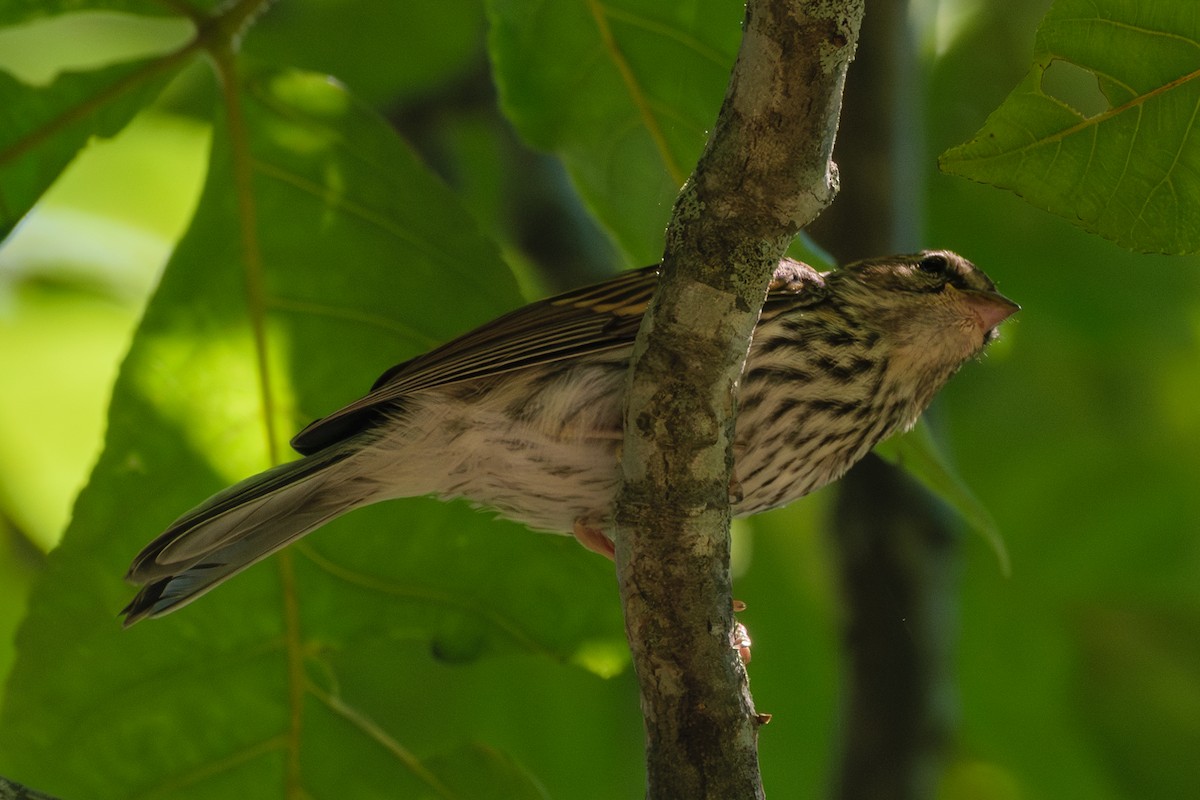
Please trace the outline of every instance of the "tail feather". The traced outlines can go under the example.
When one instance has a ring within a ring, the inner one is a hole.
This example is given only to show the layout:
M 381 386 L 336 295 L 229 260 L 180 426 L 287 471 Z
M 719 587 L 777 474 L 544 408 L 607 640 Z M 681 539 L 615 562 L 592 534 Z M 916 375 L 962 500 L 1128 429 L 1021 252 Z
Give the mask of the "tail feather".
M 357 448 L 334 447 L 288 464 L 278 466 L 224 490 L 179 519 L 138 554 L 128 572 L 127 580 L 144 586 L 122 611 L 126 628 L 143 618 L 159 616 L 185 605 L 227 579 L 338 516 L 376 499 L 365 484 L 355 490 L 353 476 L 347 474 L 348 458 Z

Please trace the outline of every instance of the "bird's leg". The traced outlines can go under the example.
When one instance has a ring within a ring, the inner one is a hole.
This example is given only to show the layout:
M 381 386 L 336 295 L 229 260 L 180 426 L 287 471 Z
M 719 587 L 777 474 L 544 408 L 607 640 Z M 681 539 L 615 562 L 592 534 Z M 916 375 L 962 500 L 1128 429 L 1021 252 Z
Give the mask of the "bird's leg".
M 604 556 L 610 560 L 615 560 L 615 546 L 612 540 L 606 535 L 602 529 L 581 518 L 575 520 L 572 533 L 579 543 L 587 549 Z

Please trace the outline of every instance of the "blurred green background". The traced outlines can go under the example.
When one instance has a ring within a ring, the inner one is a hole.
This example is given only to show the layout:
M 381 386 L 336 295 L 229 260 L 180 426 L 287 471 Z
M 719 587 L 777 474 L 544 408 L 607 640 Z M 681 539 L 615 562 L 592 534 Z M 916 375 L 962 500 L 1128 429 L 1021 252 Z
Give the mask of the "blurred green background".
M 907 13 L 921 61 L 913 124 L 923 131 L 912 198 L 924 246 L 957 249 L 985 269 L 1024 309 L 981 363 L 969 364 L 942 394 L 938 423 L 957 469 L 996 519 L 1013 562 L 1007 578 L 982 539 L 964 538 L 956 654 L 958 736 L 941 791 L 942 798 L 1168 798 L 1189 796 L 1200 783 L 1200 349 L 1200 265 L 1195 258 L 1132 255 L 1002 191 L 936 173 L 936 155 L 971 136 L 1027 71 L 1034 32 L 1048 1 L 914 0 Z M 521 134 L 498 111 L 487 44 L 509 75 L 546 75 L 529 51 L 577 48 L 557 33 L 558 15 L 594 13 L 597 3 L 380 3 L 353 0 L 278 3 L 246 32 L 244 65 L 284 64 L 333 75 L 366 105 L 386 117 L 447 186 L 495 249 L 492 267 L 511 268 L 526 298 L 653 261 L 671 201 L 672 166 L 650 181 L 635 160 L 641 140 L 603 124 L 603 108 L 566 109 L 508 85 L 505 105 Z M 27 645 L 34 659 L 5 702 L 10 741 L 42 731 L 46 747 L 63 745 L 13 692 L 33 686 L 48 636 L 30 628 L 18 653 L 16 634 L 39 575 L 54 575 L 53 550 L 101 450 L 114 379 L 161 272 L 197 208 L 210 159 L 212 78 L 198 62 L 115 138 L 91 143 L 0 247 L 0 675 L 7 676 Z M 528 597 L 525 619 L 554 612 L 601 620 L 578 625 L 589 645 L 471 649 L 448 658 L 436 632 L 432 648 L 392 635 L 343 651 L 334 635 L 305 644 L 337 653 L 314 661 L 362 678 L 313 690 L 313 697 L 352 695 L 367 709 L 437 698 L 436 704 L 402 744 L 432 765 L 459 746 L 481 748 L 491 776 L 511 766 L 514 797 L 534 784 L 556 798 L 632 796 L 641 792 L 640 732 L 634 683 L 612 646 L 620 629 L 606 567 L 560 540 L 505 529 L 500 551 L 567 565 L 556 594 Z M 743 619 L 755 638 L 752 686 L 759 707 L 776 715 L 760 739 L 766 791 L 781 797 L 820 795 L 833 762 L 838 700 L 837 600 L 822 532 L 830 499 L 830 491 L 737 526 L 737 595 L 751 604 Z M 9 27 L 0 28 L 0 68 L 30 86 L 45 85 L 59 72 L 170 52 L 191 35 L 186 21 L 113 15 L 20 20 L 12 9 Z M 196 796 L 221 796 L 221 786 L 178 767 L 173 777 L 63 777 L 28 754 L 0 748 L 0 774 L 78 796 L 121 796 L 121 780 L 168 796 L 174 779 Z M 713 118 L 738 36 L 738 3 L 679 4 L 677 13 L 712 20 L 710 39 L 688 44 L 719 80 L 654 87 L 661 97 L 695 92 L 699 118 Z M 473 281 L 470 269 L 445 277 L 446 295 L 484 297 L 429 337 L 450 335 L 515 302 L 512 286 Z M 133 529 L 107 529 L 113 558 L 94 562 L 108 597 L 119 603 L 119 562 L 159 531 L 131 513 Z M 629 4 L 612 5 L 607 17 L 634 67 L 649 69 L 655 54 L 633 34 L 655 34 Z M 332 394 L 351 399 L 404 350 L 383 348 Z M 684 115 L 661 114 L 664 136 L 695 156 L 704 131 Z M 198 622 L 213 598 L 150 626 L 206 626 Z M 200 500 L 220 479 L 194 484 L 181 464 L 182 496 Z M 304 785 L 317 797 L 322 781 L 355 781 L 352 759 L 340 775 L 323 773 Z M 590 139 L 570 139 L 552 123 L 587 128 L 589 112 L 599 119 Z M 314 726 L 313 749 L 339 746 L 336 729 Z M 88 723 L 118 726 L 127 696 Z M 308 354 L 322 379 L 330 377 L 333 352 Z M 258 466 L 251 456 L 234 456 L 226 479 Z M 582 80 L 599 71 L 583 56 L 568 68 Z M 35 599 L 78 589 L 44 580 Z M 384 531 L 399 511 L 368 511 Z M 214 770 L 245 791 L 235 765 Z M 137 699 L 153 710 L 156 685 L 152 680 Z M 620 153 L 594 162 L 596 139 Z M 512 561 L 491 561 L 490 568 L 520 577 Z M 194 765 L 214 757 L 211 743 L 198 746 Z M 86 687 L 88 648 L 73 679 Z M 570 597 L 587 590 L 583 611 L 569 609 Z M 871 168 L 841 158 L 843 175 Z M 61 559 L 83 570 L 83 551 Z M 373 796 L 365 782 L 346 796 Z M 355 261 L 330 266 L 355 275 Z M 531 150 L 522 137 L 559 155 Z M 144 13 L 137 2 L 111 6 Z

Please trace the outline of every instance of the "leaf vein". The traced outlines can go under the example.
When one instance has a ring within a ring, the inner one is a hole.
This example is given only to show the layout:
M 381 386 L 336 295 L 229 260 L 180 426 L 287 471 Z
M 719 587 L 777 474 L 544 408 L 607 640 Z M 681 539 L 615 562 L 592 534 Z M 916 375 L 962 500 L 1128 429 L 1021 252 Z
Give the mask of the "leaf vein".
M 588 6 L 595 21 L 601 41 L 613 64 L 617 69 L 646 130 L 656 147 L 667 171 L 673 181 L 678 185 L 682 184 L 686 176 L 669 147 L 664 134 L 645 93 L 637 77 L 617 45 L 608 22 L 609 9 L 599 0 L 587 0 Z
M 305 542 L 299 542 L 291 547 L 311 561 L 314 565 L 335 577 L 357 586 L 396 597 L 424 601 L 471 614 L 488 623 L 520 646 L 532 652 L 553 657 L 554 653 L 533 639 L 513 621 L 506 618 L 492 609 L 448 593 L 427 587 L 408 586 L 377 576 L 364 573 L 341 565 L 319 553 Z

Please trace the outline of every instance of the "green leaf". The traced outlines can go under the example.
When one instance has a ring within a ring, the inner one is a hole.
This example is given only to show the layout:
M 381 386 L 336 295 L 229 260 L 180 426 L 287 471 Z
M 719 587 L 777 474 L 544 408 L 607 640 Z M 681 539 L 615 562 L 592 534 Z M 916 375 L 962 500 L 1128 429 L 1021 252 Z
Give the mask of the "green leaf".
M 481 2 L 412 2 L 380 3 L 375 0 L 329 0 L 317 3 L 279 3 L 255 26 L 254 34 L 245 40 L 245 54 L 256 59 L 335 75 L 368 103 L 397 107 L 444 90 L 447 80 L 473 74 L 480 66 L 479 46 L 483 38 L 484 16 Z M 364 35 L 363 24 L 347 24 L 347 20 L 370 20 L 370 26 L 385 35 Z M 403 47 L 397 47 L 397 35 L 403 35 Z
M 545 800 L 550 797 L 543 787 L 516 764 L 502 754 L 478 745 L 463 748 L 450 754 L 431 761 L 431 768 L 435 771 L 444 768 L 446 783 L 458 797 L 493 797 L 508 800 Z
M 191 18 L 179 15 L 166 19 L 117 12 L 143 12 L 160 16 L 165 10 L 161 4 L 118 0 L 82 4 L 61 1 L 44 3 L 10 3 L 0 8 L 0 157 L 0 238 L 4 237 L 91 139 L 112 137 L 162 92 L 169 82 L 196 59 L 200 44 Z M 43 91 L 31 84 L 52 81 Z
M 633 264 L 650 264 L 661 258 L 662 238 L 676 194 L 698 158 L 717 115 L 740 38 L 741 4 L 710 0 L 666 4 L 642 0 L 555 2 L 519 0 L 491 0 L 489 46 L 504 110 L 527 142 L 561 155 L 576 187 Z
M 85 73 L 62 74 L 46 92 L 30 91 L 30 87 L 0 72 L 0 237 L 5 236 L 56 178 L 75 155 L 93 136 L 110 137 L 124 126 L 159 93 L 183 62 L 190 60 L 188 52 L 182 51 L 173 58 L 131 62 Z
M 33 21 L 68 14 L 81 16 L 97 12 L 104 13 L 112 12 L 148 16 L 177 16 L 183 4 L 164 3 L 156 0 L 9 0 L 0 7 L 0 24 L 6 25 Z M 201 10 L 211 10 L 221 4 L 219 0 L 190 0 L 188 6 Z
M 994 551 L 1002 573 L 1007 577 L 1011 571 L 1011 564 L 1006 545 L 993 517 L 951 465 L 934 438 L 928 424 L 922 419 L 912 430 L 903 435 L 893 437 L 877 446 L 874 452 L 889 462 L 901 467 L 916 478 L 928 489 L 948 504 L 972 530 L 981 535 Z
M 387 773 L 352 768 L 364 757 L 437 797 L 460 776 L 504 770 L 462 746 L 478 737 L 495 749 L 518 750 L 522 733 L 511 724 L 537 670 L 522 662 L 464 686 L 491 656 L 514 653 L 581 677 L 574 685 L 584 707 L 603 682 L 567 664 L 607 642 L 614 648 L 623 640 L 610 567 L 565 538 L 537 536 L 457 505 L 417 500 L 380 505 L 348 516 L 178 613 L 122 631 L 114 614 L 132 593 L 120 578 L 133 553 L 181 512 L 236 478 L 265 467 L 296 427 L 362 393 L 381 370 L 522 302 L 500 255 L 455 200 L 383 122 L 323 75 L 272 71 L 235 84 L 234 124 L 217 115 L 210 172 L 200 206 L 143 318 L 113 392 L 105 450 L 75 508 L 73 521 L 31 597 L 0 722 L 0 771 L 65 797 L 173 797 L 281 796 L 286 793 L 360 795 Z M 507 733 L 481 729 L 477 713 L 446 723 L 422 703 L 502 708 Z M 563 726 L 585 741 L 584 716 Z M 439 678 L 454 689 L 434 690 Z
M 1200 138 L 1194 135 L 1200 107 L 1200 18 L 1191 2 L 1139 2 L 1135 0 L 1057 0 L 1039 27 L 1031 71 L 971 140 L 945 152 L 939 161 L 943 171 L 1012 190 L 1031 203 L 1136 251 L 1171 253 L 1200 253 Z M 1056 80 L 1056 73 L 1066 74 L 1066 82 Z

